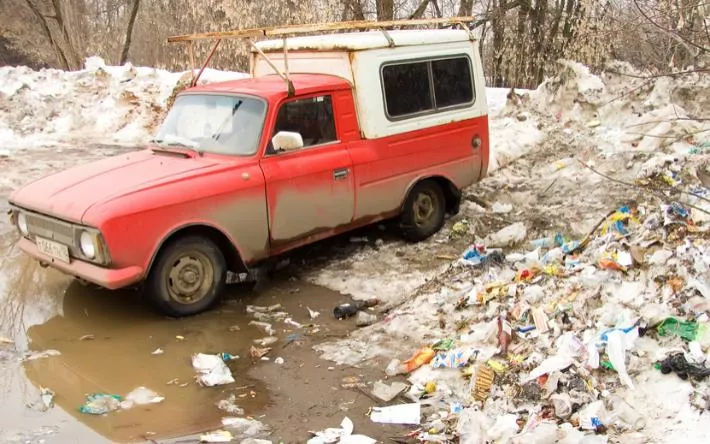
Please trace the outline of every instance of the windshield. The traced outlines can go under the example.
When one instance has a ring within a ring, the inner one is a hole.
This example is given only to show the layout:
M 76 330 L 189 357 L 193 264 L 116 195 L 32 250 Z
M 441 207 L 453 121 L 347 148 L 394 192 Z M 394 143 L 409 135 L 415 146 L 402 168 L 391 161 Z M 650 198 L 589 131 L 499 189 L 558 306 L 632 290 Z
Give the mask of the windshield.
M 154 139 L 154 143 L 164 146 L 182 146 L 204 152 L 233 155 L 252 155 L 256 153 L 261 136 L 266 108 L 265 102 L 256 98 L 240 96 L 227 96 L 203 94 L 187 94 L 177 98 Z

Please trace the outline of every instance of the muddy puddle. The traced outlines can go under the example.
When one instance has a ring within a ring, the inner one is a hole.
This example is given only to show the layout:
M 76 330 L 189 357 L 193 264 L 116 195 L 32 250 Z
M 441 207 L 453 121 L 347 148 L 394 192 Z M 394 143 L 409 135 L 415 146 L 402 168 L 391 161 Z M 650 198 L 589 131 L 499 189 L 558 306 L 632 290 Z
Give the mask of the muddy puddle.
M 235 286 L 221 306 L 207 313 L 183 319 L 166 318 L 151 311 L 135 291 L 109 291 L 84 286 L 53 271 L 36 268 L 32 274 L 45 276 L 41 287 L 57 290 L 57 314 L 25 330 L 30 351 L 57 350 L 59 355 L 27 360 L 21 366 L 35 396 L 24 395 L 23 404 L 36 402 L 39 387 L 51 388 L 56 406 L 106 439 L 117 442 L 137 442 L 153 439 L 187 437 L 203 431 L 221 428 L 221 418 L 232 415 L 217 408 L 217 402 L 231 398 L 244 413 L 268 425 L 285 442 L 304 442 L 309 431 L 337 425 L 347 415 L 363 428 L 373 429 L 364 416 L 372 401 L 356 388 L 372 376 L 357 369 L 337 367 L 318 358 L 311 348 L 317 342 L 347 334 L 354 326 L 352 321 L 337 322 L 332 316 L 332 306 L 347 299 L 322 287 L 281 277 L 263 284 L 255 291 Z M 165 397 L 162 403 L 136 406 L 104 415 L 87 415 L 78 410 L 87 394 L 98 393 L 125 395 L 140 386 L 146 387 Z M 249 323 L 255 319 L 246 310 L 250 304 L 262 306 L 280 304 L 291 320 L 305 326 L 298 328 L 279 319 L 271 322 L 278 339 L 264 360 L 250 356 L 250 348 L 266 333 Z M 204 387 L 195 382 L 191 359 L 194 353 L 222 353 L 240 356 L 227 362 L 237 382 L 217 387 Z M 39 409 L 17 403 L 22 396 L 11 389 L 3 396 L 16 399 L 14 409 L 26 409 L 21 416 L 40 415 Z M 309 309 L 323 313 L 313 321 L 309 315 Z M 21 299 L 22 286 L 12 292 Z M 24 267 L 37 267 L 27 261 L 22 261 Z M 274 362 L 279 356 L 284 361 L 281 365 Z M 57 426 L 48 416 L 48 426 Z M 69 442 L 61 438 L 50 442 Z M 53 435 L 51 427 L 46 433 Z

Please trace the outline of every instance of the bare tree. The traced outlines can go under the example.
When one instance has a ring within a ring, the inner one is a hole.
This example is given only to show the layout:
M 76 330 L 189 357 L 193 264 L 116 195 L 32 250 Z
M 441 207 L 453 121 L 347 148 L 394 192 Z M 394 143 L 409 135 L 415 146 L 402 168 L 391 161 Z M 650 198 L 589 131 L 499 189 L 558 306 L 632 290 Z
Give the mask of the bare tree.
M 119 60 L 119 65 L 124 65 L 127 60 L 132 38 L 133 29 L 139 8 L 140 0 L 133 0 L 130 14 L 127 27 L 125 39 L 122 51 Z
M 69 71 L 70 67 L 68 60 L 64 51 L 54 38 L 50 29 L 50 27 L 46 17 L 42 14 L 37 6 L 30 0 L 25 0 L 25 2 L 37 19 L 47 40 L 55 52 L 62 68 Z

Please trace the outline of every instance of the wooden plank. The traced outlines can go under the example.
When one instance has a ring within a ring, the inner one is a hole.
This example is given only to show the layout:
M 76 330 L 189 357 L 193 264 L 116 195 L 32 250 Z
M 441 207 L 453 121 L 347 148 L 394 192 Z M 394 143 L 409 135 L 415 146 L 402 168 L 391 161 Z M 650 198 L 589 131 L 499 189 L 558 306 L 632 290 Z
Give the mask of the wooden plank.
M 200 33 L 168 37 L 168 42 L 175 42 L 214 39 L 265 37 L 272 37 L 334 31 L 379 29 L 395 27 L 446 25 L 458 25 L 473 21 L 475 17 L 452 17 L 450 18 L 424 19 L 381 21 L 366 20 L 362 21 L 353 21 L 298 25 L 287 25 L 278 27 L 262 28 L 216 32 Z

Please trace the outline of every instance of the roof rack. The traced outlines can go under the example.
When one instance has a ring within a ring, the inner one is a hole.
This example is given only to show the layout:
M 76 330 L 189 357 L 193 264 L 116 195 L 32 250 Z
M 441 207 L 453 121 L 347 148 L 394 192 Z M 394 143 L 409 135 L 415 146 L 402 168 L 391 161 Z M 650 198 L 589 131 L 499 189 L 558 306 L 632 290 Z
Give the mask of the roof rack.
M 467 24 L 474 21 L 474 17 L 461 17 L 380 21 L 351 21 L 298 25 L 287 25 L 275 27 L 265 27 L 240 30 L 200 33 L 172 36 L 167 39 L 168 43 L 184 42 L 188 43 L 190 62 L 193 75 L 191 86 L 195 86 L 202 73 L 211 60 L 222 39 L 245 39 L 253 49 L 259 53 L 274 70 L 286 83 L 290 96 L 296 93 L 288 75 L 288 53 L 286 41 L 288 36 L 293 36 L 314 33 L 322 33 L 349 30 L 381 30 L 391 47 L 395 46 L 394 41 L 385 28 L 402 27 L 431 26 L 460 26 L 469 33 L 469 37 L 473 40 L 474 36 Z M 285 72 L 281 72 L 256 45 L 252 38 L 282 37 L 284 42 L 284 58 Z M 200 40 L 215 40 L 215 41 L 198 74 L 194 77 L 194 54 L 193 43 Z

